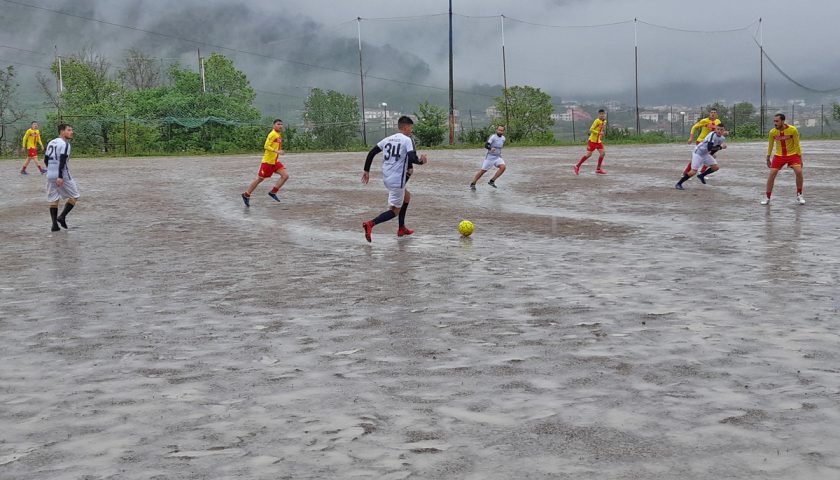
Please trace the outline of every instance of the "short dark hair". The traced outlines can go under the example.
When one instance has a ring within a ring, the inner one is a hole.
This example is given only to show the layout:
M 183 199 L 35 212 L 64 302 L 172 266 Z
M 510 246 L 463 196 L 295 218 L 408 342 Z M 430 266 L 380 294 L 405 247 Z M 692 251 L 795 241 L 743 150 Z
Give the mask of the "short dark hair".
M 400 128 L 405 125 L 413 125 L 414 123 L 412 119 L 410 117 L 406 116 L 401 116 L 398 120 L 398 127 L 401 127 Z
M 787 120 L 786 119 L 786 117 L 784 113 L 778 113 L 774 116 L 779 118 L 783 121 Z
M 274 119 L 273 124 L 278 123 L 278 122 L 283 123 L 283 121 L 282 120 L 278 118 L 279 119 Z
M 60 123 L 58 126 L 58 130 L 59 134 L 68 128 L 68 127 L 72 128 L 72 126 L 68 124 L 64 123 Z
M 38 123 L 37 121 L 32 121 L 30 125 L 32 125 Z
M 599 115 L 601 113 L 606 113 L 604 109 L 599 109 L 598 111 Z
M 710 108 L 709 111 L 711 113 L 713 111 L 717 113 L 717 109 L 715 108 Z
M 721 122 L 717 124 L 716 127 L 725 127 L 725 124 L 722 122 Z

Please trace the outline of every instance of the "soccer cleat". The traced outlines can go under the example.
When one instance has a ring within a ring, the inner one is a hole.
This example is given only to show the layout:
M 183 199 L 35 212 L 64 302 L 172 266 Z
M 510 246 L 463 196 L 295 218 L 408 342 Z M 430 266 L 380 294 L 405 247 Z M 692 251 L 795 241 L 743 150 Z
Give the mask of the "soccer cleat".
M 675 189 L 680 190 L 684 190 L 684 188 L 681 183 L 677 183 L 676 185 L 675 183 Z
M 805 203 L 805 201 L 802 195 L 800 194 L 798 195 L 797 195 L 796 199 L 799 205 L 804 205 Z
M 761 200 L 760 204 L 763 205 L 769 205 L 771 200 L 769 199 L 771 198 L 766 198 L 762 200 Z
M 241 196 L 244 203 L 246 207 L 249 207 L 250 205 L 250 196 L 244 193 Z
M 595 173 L 599 175 L 605 175 L 608 173 L 605 170 L 601 169 L 597 169 Z
M 580 167 L 579 165 L 575 165 L 573 168 L 575 173 L 575 175 L 579 175 Z
M 278 202 L 280 202 L 280 200 L 277 195 L 276 193 L 270 192 L 267 194 L 273 199 Z
M 53 232 L 59 231 L 61 230 L 59 226 L 57 224 L 53 224 L 51 230 Z
M 699 174 L 701 175 L 697 175 L 698 180 L 703 184 L 707 184 L 707 183 L 703 174 Z
M 489 185 L 494 188 L 498 188 L 497 187 L 493 180 L 491 180 L 488 182 L 488 186 Z
M 65 217 L 61 216 L 60 216 L 56 218 L 56 220 L 60 226 L 64 228 L 64 229 L 68 229 L 68 226 L 67 226 Z
M 476 191 L 476 185 L 475 183 L 471 183 L 470 185 L 470 189 L 473 191 Z
M 20 172 L 20 174 L 24 175 L 28 175 L 28 172 L 24 169 L 23 168 Z
M 398 228 L 397 234 L 399 237 L 411 235 L 415 232 L 414 231 L 404 226 Z
M 40 169 L 39 167 L 40 174 L 43 175 L 47 173 L 47 170 L 45 169 Z
M 365 233 L 365 237 L 368 242 L 372 242 L 372 232 L 374 225 L 372 221 L 368 221 L 363 223 L 363 228 Z

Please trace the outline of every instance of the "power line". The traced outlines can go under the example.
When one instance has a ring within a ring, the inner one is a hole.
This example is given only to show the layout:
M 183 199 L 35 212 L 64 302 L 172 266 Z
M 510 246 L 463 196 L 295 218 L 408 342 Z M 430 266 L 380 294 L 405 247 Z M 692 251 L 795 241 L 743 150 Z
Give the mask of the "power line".
M 33 68 L 41 70 L 49 70 L 49 68 L 45 67 L 28 64 L 27 63 L 17 62 L 0 58 L 0 62 L 8 63 L 8 64 L 24 66 Z
M 732 33 L 748 30 L 752 27 L 758 24 L 758 20 L 755 21 L 745 26 L 731 29 L 715 30 L 699 30 L 685 29 L 661 25 L 643 21 L 638 19 L 638 23 L 644 24 L 653 27 L 673 31 L 685 33 L 698 33 L 709 34 Z
M 334 67 L 330 67 L 296 60 L 287 59 L 231 47 L 224 46 L 170 34 L 148 30 L 136 27 L 79 15 L 36 5 L 32 5 L 14 0 L 0 0 L 6 3 L 39 10 L 89 21 L 148 34 L 215 48 L 221 50 L 225 50 L 288 63 L 350 75 L 356 77 L 358 73 Z M 406 85 L 443 91 L 448 91 L 447 87 L 439 87 L 421 83 L 371 75 L 365 75 L 373 79 Z M 458 93 L 477 96 L 487 97 L 489 96 L 466 91 L 461 91 Z

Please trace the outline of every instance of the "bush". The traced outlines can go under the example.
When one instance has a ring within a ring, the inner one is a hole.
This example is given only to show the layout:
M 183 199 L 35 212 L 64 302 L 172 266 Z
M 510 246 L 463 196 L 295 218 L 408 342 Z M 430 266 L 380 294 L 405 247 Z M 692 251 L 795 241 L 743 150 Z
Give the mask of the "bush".
M 414 127 L 414 134 L 421 146 L 435 146 L 441 144 L 444 140 L 447 129 L 447 114 L 445 110 L 439 106 L 433 105 L 427 101 L 418 105 L 419 113 L 415 112 L 418 120 Z

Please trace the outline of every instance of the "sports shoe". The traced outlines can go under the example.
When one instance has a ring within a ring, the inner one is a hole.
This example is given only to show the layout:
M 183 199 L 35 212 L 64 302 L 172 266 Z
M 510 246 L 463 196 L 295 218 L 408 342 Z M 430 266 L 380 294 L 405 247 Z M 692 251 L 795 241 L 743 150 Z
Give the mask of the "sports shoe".
M 58 216 L 56 219 L 59 225 L 65 229 L 68 229 L 68 226 L 67 226 L 65 217 L 61 216 Z
M 601 169 L 597 169 L 595 173 L 599 175 L 605 175 L 608 173 L 605 170 Z
M 56 232 L 61 230 L 60 228 L 57 224 L 53 224 L 51 230 L 52 232 Z
M 684 188 L 680 183 L 676 183 L 678 184 L 675 184 L 675 189 L 680 190 L 684 190 Z
M 703 174 L 699 174 L 701 175 L 697 175 L 698 180 L 703 184 L 707 184 L 707 183 Z
M 250 196 L 244 193 L 241 196 L 244 203 L 246 207 L 249 207 L 250 205 Z
M 43 175 L 47 173 L 47 169 L 39 169 L 41 175 Z
M 799 205 L 804 205 L 805 203 L 805 201 L 802 195 L 800 194 L 798 195 L 797 195 L 796 199 Z
M 269 191 L 268 196 L 269 196 L 273 199 L 278 202 L 280 202 L 280 200 L 277 195 L 276 193 L 270 192 Z
M 411 235 L 415 232 L 414 231 L 404 226 L 398 228 L 397 234 L 399 237 Z
M 28 175 L 28 172 L 24 169 L 23 168 L 20 172 L 20 174 L 24 175 Z
M 575 173 L 575 175 L 579 175 L 580 166 L 579 165 L 575 165 L 573 168 Z
M 372 238 L 372 232 L 374 225 L 372 221 L 368 221 L 363 223 L 363 228 L 365 232 L 365 237 L 368 242 L 371 242 Z
M 771 200 L 770 198 L 766 198 L 762 200 L 761 200 L 760 204 L 763 205 L 769 205 Z
M 476 185 L 475 183 L 471 183 L 470 185 L 470 189 L 473 191 L 476 191 Z
M 488 186 L 489 185 L 494 188 L 498 188 L 497 187 L 493 180 L 491 180 L 488 182 Z

